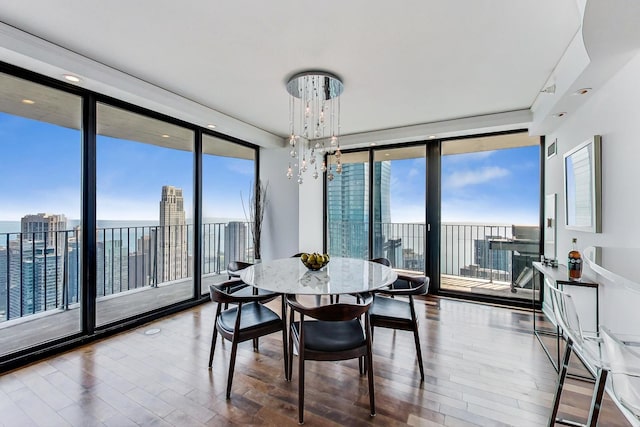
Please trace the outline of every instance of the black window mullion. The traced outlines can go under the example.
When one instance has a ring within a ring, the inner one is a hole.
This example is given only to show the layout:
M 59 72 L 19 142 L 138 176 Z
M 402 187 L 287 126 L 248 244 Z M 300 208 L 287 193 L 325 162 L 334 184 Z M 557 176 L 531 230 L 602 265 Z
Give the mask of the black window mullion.
M 96 158 L 97 124 L 96 112 L 97 114 L 96 101 L 93 95 L 88 94 L 83 99 L 82 136 L 82 210 L 81 219 L 82 229 L 81 262 L 82 280 L 80 284 L 81 292 L 81 324 L 83 333 L 89 335 L 94 334 L 96 322 L 96 285 L 97 281 L 96 236 L 97 221 L 96 198 L 97 169 Z

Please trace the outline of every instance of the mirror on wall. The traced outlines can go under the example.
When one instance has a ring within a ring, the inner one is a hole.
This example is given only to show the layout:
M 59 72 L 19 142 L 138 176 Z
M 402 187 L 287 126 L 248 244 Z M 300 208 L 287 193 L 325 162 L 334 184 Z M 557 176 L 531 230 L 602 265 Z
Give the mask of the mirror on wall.
M 601 137 L 597 135 L 582 143 L 564 155 L 565 212 L 565 225 L 567 229 L 599 233 L 601 229 Z

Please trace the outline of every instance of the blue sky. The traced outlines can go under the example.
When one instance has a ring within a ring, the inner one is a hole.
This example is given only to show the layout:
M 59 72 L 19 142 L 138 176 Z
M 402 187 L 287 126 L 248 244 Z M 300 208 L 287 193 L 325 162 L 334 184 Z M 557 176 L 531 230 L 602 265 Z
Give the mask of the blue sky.
M 42 212 L 65 214 L 70 219 L 79 219 L 81 187 L 80 177 L 81 145 L 79 131 L 0 113 L 0 154 L 3 180 L 0 180 L 0 191 L 4 198 L 0 208 L 0 221 L 17 221 L 26 214 Z M 192 153 L 99 136 L 97 154 L 98 198 L 97 202 L 98 218 L 113 220 L 158 220 L 162 185 L 171 185 L 184 189 L 186 217 L 190 217 L 193 198 L 192 177 L 193 172 Z M 203 160 L 203 214 L 208 217 L 244 219 L 240 195 L 246 196 L 250 190 L 254 175 L 253 161 L 206 155 Z
M 70 220 L 80 217 L 80 131 L 0 113 L 0 151 L 3 179 L 0 184 L 3 201 L 0 207 L 0 220 L 17 221 L 26 214 L 39 212 L 64 213 Z M 442 157 L 442 222 L 462 222 L 520 224 L 537 224 L 539 199 L 539 147 L 521 148 L 446 156 Z M 108 220 L 157 220 L 162 185 L 171 185 L 184 189 L 186 216 L 191 217 L 192 193 L 192 154 L 188 152 L 98 136 L 98 218 Z M 249 194 L 254 173 L 252 161 L 205 155 L 203 162 L 204 217 L 244 219 L 240 196 Z M 424 222 L 425 159 L 392 160 L 391 199 L 391 221 L 396 222 Z
M 539 146 L 527 147 L 443 156 L 441 162 L 441 188 L 442 206 L 441 217 L 443 222 L 455 222 L 491 224 L 495 223 L 504 224 L 537 225 L 539 221 Z M 392 160 L 391 173 L 391 221 L 396 222 L 424 222 L 424 202 L 426 166 L 423 159 Z

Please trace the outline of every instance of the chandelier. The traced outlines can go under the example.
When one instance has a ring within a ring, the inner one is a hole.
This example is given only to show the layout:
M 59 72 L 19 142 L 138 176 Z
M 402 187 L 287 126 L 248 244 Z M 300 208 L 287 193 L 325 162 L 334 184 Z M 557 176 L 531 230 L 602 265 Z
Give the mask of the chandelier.
M 342 81 L 335 75 L 321 71 L 307 71 L 294 75 L 288 82 L 286 87 L 290 97 L 289 109 L 290 115 L 290 159 L 287 171 L 287 176 L 290 180 L 296 174 L 298 183 L 303 184 L 303 174 L 309 169 L 313 170 L 312 175 L 314 179 L 318 179 L 319 174 L 327 172 L 327 177 L 329 181 L 333 180 L 333 165 L 327 165 L 324 160 L 324 153 L 335 154 L 335 173 L 342 173 L 341 155 L 339 143 L 340 119 L 340 96 L 344 89 Z

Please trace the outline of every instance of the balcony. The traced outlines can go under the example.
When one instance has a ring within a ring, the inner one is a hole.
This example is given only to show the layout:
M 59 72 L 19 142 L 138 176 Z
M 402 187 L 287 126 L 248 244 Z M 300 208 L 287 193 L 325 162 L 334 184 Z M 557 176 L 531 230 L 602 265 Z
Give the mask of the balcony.
M 43 342 L 80 332 L 80 229 L 34 233 L 0 233 L 0 342 L 1 354 L 8 354 Z M 96 325 L 105 325 L 164 307 L 172 303 L 189 300 L 193 295 L 192 248 L 193 225 L 175 226 L 160 226 L 101 228 L 97 230 Z M 245 222 L 205 223 L 202 228 L 202 294 L 208 293 L 209 285 L 227 279 L 226 266 L 230 260 L 252 260 L 252 250 Z
M 529 274 L 531 262 L 539 259 L 539 226 L 464 224 L 442 223 L 441 228 L 440 267 L 441 277 L 441 289 L 457 292 L 531 300 L 532 276 Z M 329 250 L 332 255 L 336 255 L 361 258 L 387 257 L 396 269 L 421 272 L 425 270 L 425 247 L 426 225 L 419 223 L 375 223 L 373 227 L 373 256 L 368 255 L 368 224 L 363 222 L 337 222 L 329 224 Z

